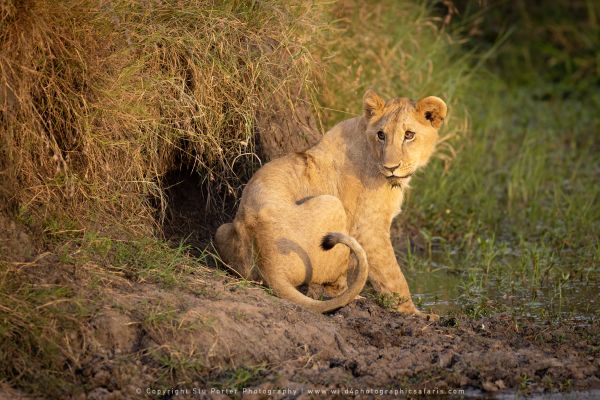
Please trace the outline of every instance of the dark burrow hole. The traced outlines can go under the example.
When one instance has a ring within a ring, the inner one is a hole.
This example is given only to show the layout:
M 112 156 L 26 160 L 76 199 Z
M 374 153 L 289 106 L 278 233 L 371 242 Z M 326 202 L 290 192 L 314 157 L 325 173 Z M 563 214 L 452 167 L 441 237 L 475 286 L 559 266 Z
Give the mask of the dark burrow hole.
M 216 230 L 223 222 L 229 222 L 233 219 L 237 205 L 236 197 L 225 190 L 218 190 L 209 187 L 206 177 L 190 169 L 183 169 L 170 171 L 162 179 L 162 185 L 166 198 L 167 206 L 162 226 L 164 238 L 175 246 L 183 243 L 190 246 L 192 254 L 198 255 L 209 246 Z
M 160 218 L 160 207 L 158 202 L 154 204 L 157 211 L 157 220 L 161 222 L 162 232 L 165 240 L 175 247 L 183 244 L 189 247 L 192 256 L 201 256 L 207 249 L 211 254 L 215 250 L 211 243 L 218 228 L 221 224 L 232 221 L 235 216 L 244 185 L 249 181 L 253 174 L 260 166 L 260 159 L 254 153 L 240 154 L 231 163 L 231 168 L 226 172 L 216 167 L 213 175 L 206 170 L 198 171 L 197 154 L 193 152 L 188 153 L 183 151 L 176 155 L 173 164 L 174 168 L 160 178 L 160 185 L 164 193 L 166 209 L 164 213 L 164 218 Z M 258 143 L 252 143 L 251 147 L 258 155 L 262 157 L 261 149 Z M 181 150 L 190 147 L 183 142 L 178 145 Z M 213 266 L 210 260 L 215 260 L 210 256 L 206 261 Z M 216 176 L 225 172 L 228 176 Z

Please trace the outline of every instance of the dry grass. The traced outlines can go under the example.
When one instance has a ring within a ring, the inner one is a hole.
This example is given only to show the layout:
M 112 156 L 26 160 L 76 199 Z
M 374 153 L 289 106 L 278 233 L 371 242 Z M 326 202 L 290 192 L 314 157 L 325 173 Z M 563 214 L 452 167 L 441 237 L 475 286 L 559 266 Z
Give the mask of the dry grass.
M 388 96 L 442 95 L 450 104 L 452 112 L 447 138 L 463 132 L 465 115 L 454 106 L 456 90 L 469 65 L 457 56 L 457 46 L 428 15 L 428 9 L 411 2 L 366 3 L 352 0 L 331 3 L 273 0 L 260 1 L 200 1 L 144 0 L 6 0 L 0 3 L 0 218 L 8 207 L 44 231 L 36 236 L 52 259 L 44 259 L 38 275 L 31 275 L 22 269 L 37 263 L 22 264 L 10 254 L 0 254 L 0 378 L 30 392 L 59 399 L 88 378 L 79 376 L 80 354 L 93 357 L 97 354 L 90 322 L 110 296 L 110 285 L 148 281 L 196 293 L 205 289 L 192 275 L 201 269 L 198 260 L 188 260 L 185 249 L 172 249 L 152 239 L 111 234 L 125 231 L 151 236 L 166 207 L 163 180 L 171 170 L 190 170 L 202 177 L 208 208 L 220 213 L 223 198 L 238 195 L 242 185 L 260 163 L 259 159 L 308 144 L 337 121 L 359 112 L 362 93 L 372 85 Z M 172 371 L 204 369 L 174 347 L 155 354 L 167 369 L 166 383 L 173 381 Z M 168 338 L 171 321 L 157 310 L 140 310 L 146 331 Z M 226 377 L 237 385 L 259 374 L 260 366 L 251 371 L 241 367 Z M 441 152 L 452 159 L 452 146 Z
M 46 0 L 7 0 L 0 5 L 0 128 L 4 133 L 0 139 L 0 195 L 10 207 L 44 218 L 59 214 L 99 227 L 110 221 L 114 229 L 151 233 L 167 207 L 162 179 L 169 171 L 184 170 L 199 174 L 206 194 L 205 206 L 216 213 L 222 212 L 224 199 L 238 196 L 241 186 L 261 163 L 260 159 L 303 147 L 338 120 L 360 111 L 360 99 L 367 86 L 374 86 L 389 96 L 405 95 L 413 98 L 432 93 L 442 96 L 452 105 L 449 138 L 465 130 L 464 113 L 456 112 L 454 93 L 469 66 L 457 58 L 457 44 L 437 26 L 426 7 L 407 2 L 370 4 L 349 0 L 333 4 L 277 1 L 253 2 L 193 1 L 184 6 L 173 1 L 100 0 L 51 2 Z M 441 156 L 451 160 L 455 150 L 444 142 Z
M 77 215 L 80 220 L 104 221 L 108 218 L 130 229 L 147 233 L 154 222 L 156 199 L 161 212 L 165 209 L 160 178 L 171 169 L 189 168 L 201 174 L 210 195 L 206 206 L 218 211 L 220 196 L 235 192 L 256 166 L 256 116 L 274 100 L 281 102 L 284 109 L 292 109 L 313 96 L 310 83 L 317 66 L 306 47 L 325 27 L 320 24 L 322 7 L 276 1 L 242 2 L 194 1 L 183 7 L 176 1 L 78 1 L 10 0 L 0 4 L 0 97 L 3 162 L 0 186 L 12 205 L 38 213 Z

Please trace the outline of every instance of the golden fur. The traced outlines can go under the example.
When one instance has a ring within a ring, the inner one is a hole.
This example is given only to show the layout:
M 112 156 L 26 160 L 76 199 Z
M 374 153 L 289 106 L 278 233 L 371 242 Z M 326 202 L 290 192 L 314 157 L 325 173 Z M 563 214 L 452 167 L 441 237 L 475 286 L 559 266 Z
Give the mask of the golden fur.
M 414 172 L 428 162 L 438 139 L 438 129 L 446 116 L 447 108 L 442 100 L 433 96 L 414 102 L 404 98 L 385 101 L 370 89 L 363 98 L 364 115 L 338 123 L 313 147 L 303 153 L 291 154 L 270 162 L 257 171 L 244 190 L 238 212 L 233 223 L 223 224 L 216 232 L 215 243 L 222 258 L 247 279 L 263 279 L 277 295 L 319 312 L 325 312 L 344 306 L 359 294 L 368 278 L 377 291 L 397 294 L 406 300 L 397 307 L 400 312 L 419 314 L 410 297 L 409 288 L 397 262 L 390 240 L 390 226 L 393 219 L 400 211 L 404 193 Z M 300 293 L 296 288 L 308 283 L 324 284 L 329 294 L 338 296 L 326 301 L 315 300 Z M 348 288 L 347 279 L 348 270 L 354 271 L 352 282 Z M 356 269 L 350 268 L 351 254 L 356 261 Z M 346 246 L 334 246 L 341 242 Z

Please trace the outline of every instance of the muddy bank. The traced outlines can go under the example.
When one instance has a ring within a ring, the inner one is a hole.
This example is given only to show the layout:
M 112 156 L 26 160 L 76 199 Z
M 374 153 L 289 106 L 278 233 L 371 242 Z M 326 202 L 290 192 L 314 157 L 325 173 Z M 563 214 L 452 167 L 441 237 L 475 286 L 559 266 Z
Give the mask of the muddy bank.
M 368 299 L 356 300 L 347 307 L 327 315 L 315 314 L 276 297 L 265 288 L 233 278 L 224 271 L 198 266 L 177 274 L 177 282 L 152 283 L 130 272 L 139 255 L 130 255 L 125 264 L 116 264 L 108 258 L 78 257 L 91 251 L 106 252 L 107 242 L 86 249 L 75 240 L 56 246 L 35 241 L 35 233 L 5 218 L 0 218 L 5 237 L 0 246 L 6 258 L 2 263 L 2 304 L 0 315 L 3 362 L 15 363 L 11 369 L 4 365 L 0 388 L 0 397 L 18 398 L 32 392 L 45 398 L 110 399 L 161 398 L 263 397 L 274 389 L 275 398 L 311 398 L 317 395 L 309 391 L 327 389 L 329 395 L 379 397 L 381 393 L 411 396 L 420 392 L 489 395 L 512 393 L 532 394 L 600 390 L 600 321 L 538 322 L 502 314 L 474 320 L 462 315 L 446 316 L 435 322 L 397 314 Z M 40 352 L 46 345 L 57 346 L 56 352 Z M 118 247 L 117 255 L 123 258 L 124 247 Z
M 76 384 L 71 389 L 75 398 L 110 399 L 150 397 L 161 398 L 189 398 L 220 397 L 210 389 L 228 390 L 229 395 L 240 396 L 244 388 L 253 390 L 260 397 L 272 389 L 286 389 L 277 398 L 311 398 L 310 389 L 346 390 L 338 394 L 364 394 L 368 397 L 380 397 L 376 394 L 360 390 L 392 390 L 391 394 L 407 394 L 409 390 L 428 390 L 438 394 L 458 390 L 474 393 L 494 394 L 518 391 L 530 394 L 549 392 L 600 389 L 600 327 L 598 323 L 565 322 L 554 324 L 513 319 L 505 314 L 473 321 L 463 317 L 444 317 L 437 323 L 389 312 L 368 299 L 359 300 L 331 315 L 316 315 L 271 295 L 262 288 L 251 286 L 217 274 L 207 274 L 191 289 L 171 288 L 119 279 L 106 280 L 102 287 L 83 294 L 95 308 L 79 334 L 70 335 L 73 349 L 78 349 L 77 362 L 65 359 L 65 369 L 72 372 Z M 34 280 L 48 279 L 85 290 L 87 272 L 69 270 L 52 255 L 40 260 L 30 278 Z
M 334 394 L 360 394 L 362 390 L 389 390 L 395 394 L 417 390 L 427 390 L 434 394 L 451 393 L 459 388 L 472 393 L 499 393 L 517 390 L 529 394 L 547 391 L 564 391 L 600 388 L 600 362 L 598 358 L 598 326 L 567 323 L 563 325 L 537 324 L 531 321 L 515 321 L 505 315 L 473 321 L 462 318 L 442 318 L 441 322 L 431 323 L 418 318 L 406 317 L 384 309 L 368 300 L 361 300 L 329 316 L 316 316 L 284 305 L 276 299 L 270 307 L 257 299 L 249 299 L 241 295 L 242 307 L 234 306 L 232 310 L 247 310 L 245 323 L 227 323 L 228 318 L 220 318 L 224 332 L 219 338 L 227 343 L 226 348 L 246 343 L 251 352 L 244 355 L 250 364 L 264 362 L 272 367 L 252 387 L 262 389 L 291 388 L 305 394 L 312 389 L 331 389 Z M 211 305 L 223 311 L 219 300 Z M 238 346 L 236 357 L 245 354 Z

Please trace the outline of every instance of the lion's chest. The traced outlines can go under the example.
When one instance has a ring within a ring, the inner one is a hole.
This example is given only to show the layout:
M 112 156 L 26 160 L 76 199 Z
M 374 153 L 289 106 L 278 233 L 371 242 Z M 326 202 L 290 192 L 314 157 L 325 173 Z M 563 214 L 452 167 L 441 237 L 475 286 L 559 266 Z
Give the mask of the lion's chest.
M 348 211 L 350 231 L 357 231 L 376 229 L 388 229 L 393 219 L 400 213 L 403 199 L 403 190 L 399 189 L 382 190 L 369 193 L 365 193 L 356 197 L 350 204 L 353 206 Z

